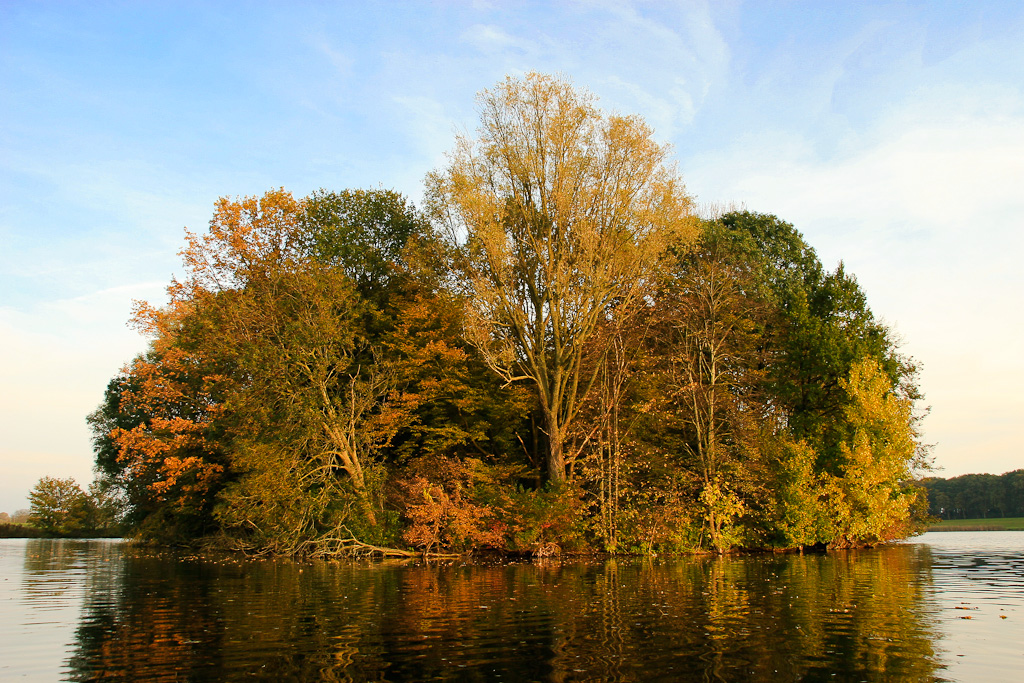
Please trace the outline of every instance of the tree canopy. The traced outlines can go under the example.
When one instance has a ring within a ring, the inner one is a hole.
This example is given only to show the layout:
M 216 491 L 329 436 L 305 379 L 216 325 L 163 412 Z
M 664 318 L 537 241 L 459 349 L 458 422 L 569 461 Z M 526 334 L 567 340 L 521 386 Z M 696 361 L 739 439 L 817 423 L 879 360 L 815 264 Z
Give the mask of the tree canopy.
M 1001 475 L 987 474 L 966 474 L 951 478 L 927 477 L 921 482 L 928 492 L 930 515 L 943 520 L 1024 517 L 1024 470 L 1018 469 Z
M 29 494 L 30 505 L 28 523 L 48 536 L 67 536 L 76 537 L 106 535 L 116 532 L 115 506 L 102 486 L 93 485 L 87 493 L 71 478 L 65 479 L 42 477 Z
M 566 440 L 595 379 L 598 365 L 586 361 L 587 353 L 603 355 L 600 330 L 609 317 L 625 315 L 651 288 L 658 268 L 672 245 L 681 246 L 696 235 L 690 199 L 679 176 L 668 162 L 668 148 L 653 141 L 653 132 L 640 118 L 603 114 L 588 95 L 551 76 L 532 73 L 521 79 L 510 78 L 478 97 L 481 121 L 476 139 L 458 137 L 448 168 L 427 178 L 434 215 L 454 244 L 462 248 L 461 279 L 473 305 L 468 308 L 471 338 L 492 368 L 508 381 L 527 379 L 536 386 L 546 438 L 547 476 L 554 482 L 565 481 L 567 460 L 575 459 L 577 452 L 565 453 Z
M 900 354 L 890 331 L 875 319 L 856 280 L 841 264 L 829 272 L 795 228 L 773 216 L 739 211 L 699 220 L 665 148 L 641 119 L 599 111 L 593 97 L 554 77 L 531 74 L 504 81 L 478 98 L 481 122 L 475 137 L 459 137 L 445 167 L 428 176 L 426 212 L 390 190 L 321 190 L 300 199 L 283 190 L 218 201 L 207 232 L 186 232 L 182 279 L 171 280 L 166 306 L 138 304 L 134 321 L 152 343 L 110 382 L 103 402 L 91 417 L 99 476 L 133 535 L 160 541 L 204 540 L 251 552 L 324 556 L 356 552 L 438 552 L 486 548 L 543 554 L 567 549 L 646 552 L 816 545 L 847 547 L 911 534 L 923 516 L 923 495 L 912 479 L 926 458 L 917 433 L 915 365 Z

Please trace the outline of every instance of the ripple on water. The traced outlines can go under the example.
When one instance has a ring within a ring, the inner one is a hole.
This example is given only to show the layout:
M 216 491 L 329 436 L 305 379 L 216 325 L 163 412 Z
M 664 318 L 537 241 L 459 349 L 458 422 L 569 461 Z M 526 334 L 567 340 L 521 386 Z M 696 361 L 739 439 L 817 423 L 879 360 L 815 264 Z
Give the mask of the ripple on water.
M 1 586 L 6 618 L 0 625 L 0 677 L 45 680 L 95 678 L 228 680 L 238 678 L 302 680 L 332 678 L 400 680 L 800 680 L 1010 680 L 1023 666 L 1024 544 L 932 534 L 908 544 L 863 552 L 774 556 L 497 564 L 237 562 L 141 553 L 117 544 L 0 544 Z
M 939 644 L 947 669 L 947 676 L 953 680 L 1018 681 L 1024 666 L 1024 532 L 931 532 L 912 541 L 928 545 L 932 558 L 929 592 L 932 607 L 937 617 L 941 637 Z

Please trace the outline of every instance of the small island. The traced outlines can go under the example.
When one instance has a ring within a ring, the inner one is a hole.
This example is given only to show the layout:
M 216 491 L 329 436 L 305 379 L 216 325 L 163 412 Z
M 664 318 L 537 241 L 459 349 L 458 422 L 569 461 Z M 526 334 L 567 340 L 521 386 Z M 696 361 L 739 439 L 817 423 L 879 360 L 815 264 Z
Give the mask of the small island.
M 183 278 L 171 280 L 165 305 L 138 302 L 133 322 L 152 345 L 110 381 L 102 405 L 88 418 L 95 435 L 97 490 L 116 506 L 125 534 L 150 543 L 199 543 L 248 553 L 329 557 L 366 553 L 429 554 L 485 550 L 542 555 L 564 552 L 665 553 L 857 547 L 905 537 L 927 526 L 927 497 L 915 477 L 929 461 L 918 434 L 916 368 L 888 327 L 874 317 L 855 278 L 841 263 L 829 271 L 794 226 L 774 216 L 745 211 L 698 211 L 670 157 L 643 119 L 600 111 L 592 95 L 549 75 L 508 78 L 478 97 L 480 123 L 475 135 L 458 137 L 444 167 L 429 175 L 422 209 L 390 190 L 321 190 L 301 199 L 282 189 L 218 201 L 207 232 L 186 232 Z

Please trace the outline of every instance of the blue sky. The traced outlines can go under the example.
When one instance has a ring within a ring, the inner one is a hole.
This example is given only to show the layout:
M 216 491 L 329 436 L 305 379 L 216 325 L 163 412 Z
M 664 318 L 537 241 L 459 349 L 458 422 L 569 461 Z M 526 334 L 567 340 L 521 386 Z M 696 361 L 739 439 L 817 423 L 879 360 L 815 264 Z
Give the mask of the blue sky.
M 474 94 L 507 75 L 533 70 L 561 74 L 596 94 L 606 109 L 643 115 L 672 146 L 689 190 L 706 206 L 736 206 L 776 214 L 801 230 L 829 268 L 841 260 L 857 275 L 874 311 L 897 330 L 923 367 L 922 385 L 932 410 L 923 427 L 943 476 L 1024 468 L 1022 269 L 1024 198 L 1024 5 L 1019 2 L 616 2 L 7 2 L 0 3 L 0 511 L 26 507 L 26 493 L 42 475 L 91 479 L 91 448 L 84 416 L 98 405 L 107 380 L 146 343 L 125 326 L 133 297 L 158 301 L 178 262 L 184 227 L 203 229 L 219 196 L 253 195 L 281 185 L 300 197 L 317 188 L 392 187 L 419 201 L 424 174 L 441 165 L 455 133 L 475 126 Z

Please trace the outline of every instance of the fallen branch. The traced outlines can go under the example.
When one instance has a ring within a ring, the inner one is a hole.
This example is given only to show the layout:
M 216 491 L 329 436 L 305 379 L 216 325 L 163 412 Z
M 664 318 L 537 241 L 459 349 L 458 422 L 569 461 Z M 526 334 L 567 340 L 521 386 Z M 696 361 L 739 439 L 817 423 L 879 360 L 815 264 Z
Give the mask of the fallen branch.
M 320 559 L 335 557 L 417 557 L 418 553 L 400 549 L 377 546 L 359 540 L 343 527 L 335 532 L 316 539 L 310 540 L 303 544 L 301 554 Z M 343 536 L 339 533 L 342 529 L 349 535 Z

